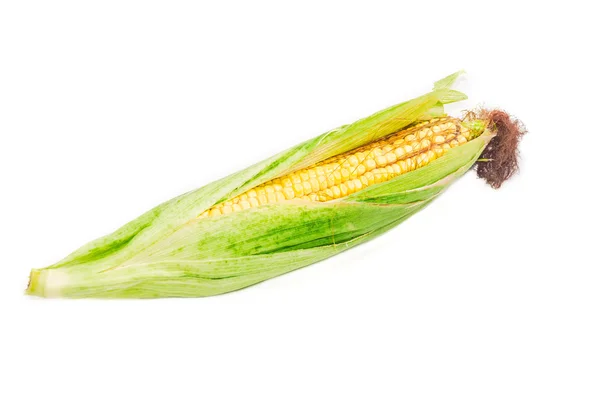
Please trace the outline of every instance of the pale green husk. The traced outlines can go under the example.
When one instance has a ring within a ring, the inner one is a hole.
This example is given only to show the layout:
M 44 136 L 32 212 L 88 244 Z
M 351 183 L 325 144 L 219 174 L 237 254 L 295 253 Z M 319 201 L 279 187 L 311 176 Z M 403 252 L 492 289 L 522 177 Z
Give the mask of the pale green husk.
M 209 296 L 236 290 L 319 261 L 373 238 L 397 225 L 432 201 L 436 196 L 471 167 L 492 137 L 488 131 L 464 145 L 452 149 L 445 155 L 426 166 L 383 183 L 371 186 L 341 200 L 327 203 L 296 202 L 265 206 L 218 217 L 196 218 L 204 211 L 218 203 L 248 190 L 256 185 L 383 137 L 421 119 L 443 114 L 443 104 L 466 99 L 465 95 L 450 88 L 460 72 L 436 82 L 433 92 L 389 108 L 352 124 L 335 129 L 225 178 L 161 204 L 113 233 L 89 243 L 54 265 L 31 273 L 27 294 L 50 297 L 140 298 Z

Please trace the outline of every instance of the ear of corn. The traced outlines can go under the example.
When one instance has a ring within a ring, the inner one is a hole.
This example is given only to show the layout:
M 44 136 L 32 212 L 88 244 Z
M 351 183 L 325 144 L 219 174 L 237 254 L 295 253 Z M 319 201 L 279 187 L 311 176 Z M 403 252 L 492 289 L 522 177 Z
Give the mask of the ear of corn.
M 207 296 L 236 290 L 324 259 L 370 239 L 392 228 L 424 207 L 457 178 L 472 166 L 493 136 L 485 127 L 485 121 L 476 121 L 465 124 L 453 119 L 444 119 L 428 125 L 417 125 L 421 121 L 444 116 L 442 105 L 467 98 L 461 93 L 450 89 L 458 73 L 437 82 L 432 92 L 314 138 L 244 170 L 162 204 L 109 235 L 87 244 L 56 264 L 44 269 L 32 271 L 27 293 L 47 297 L 129 297 L 134 298 Z M 388 146 L 389 160 L 372 159 L 381 169 L 385 179 L 364 177 L 368 170 L 350 172 L 346 181 L 331 181 L 340 193 L 318 181 L 309 182 L 316 168 L 335 161 L 339 165 L 356 166 L 356 152 L 365 154 L 382 138 L 381 146 Z M 311 193 L 305 194 L 303 190 L 285 197 L 283 178 L 305 171 Z M 449 143 L 457 138 L 439 126 L 451 123 L 468 139 L 454 146 Z M 264 200 L 248 208 L 244 202 L 256 188 L 264 190 Z M 434 126 L 444 134 L 442 139 L 421 134 L 419 128 Z M 401 146 L 418 147 L 425 156 L 412 154 Z M 417 157 L 414 168 L 401 164 L 411 157 Z M 353 188 L 342 193 L 341 186 L 353 181 Z M 411 125 L 415 127 L 409 132 L 398 132 Z M 349 176 L 361 172 L 359 177 Z

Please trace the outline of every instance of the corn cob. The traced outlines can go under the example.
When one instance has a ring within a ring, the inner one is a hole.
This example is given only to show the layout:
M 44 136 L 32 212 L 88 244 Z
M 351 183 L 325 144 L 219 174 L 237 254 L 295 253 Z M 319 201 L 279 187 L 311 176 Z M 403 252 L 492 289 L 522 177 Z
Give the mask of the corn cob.
M 480 176 L 496 188 L 516 171 L 516 146 L 525 129 L 502 112 L 468 113 L 463 120 L 444 115 L 443 105 L 465 99 L 465 95 L 450 88 L 458 73 L 436 82 L 431 93 L 389 108 L 357 122 L 328 132 L 237 173 L 162 204 L 109 235 L 91 242 L 52 266 L 31 272 L 27 293 L 45 297 L 90 297 L 113 298 L 193 297 L 219 294 L 242 288 L 329 257 L 373 238 L 397 225 L 427 205 L 451 183 L 474 166 Z M 486 160 L 477 162 L 482 153 Z
M 387 181 L 407 172 L 417 169 L 444 155 L 450 149 L 465 143 L 472 137 L 468 128 L 455 118 L 446 117 L 433 119 L 419 123 L 412 127 L 393 134 L 387 137 L 341 155 L 335 156 L 318 163 L 311 167 L 297 171 L 283 177 L 274 179 L 220 204 L 204 212 L 201 217 L 222 215 L 268 204 L 273 204 L 296 199 L 307 201 L 325 202 L 345 197 L 371 185 Z

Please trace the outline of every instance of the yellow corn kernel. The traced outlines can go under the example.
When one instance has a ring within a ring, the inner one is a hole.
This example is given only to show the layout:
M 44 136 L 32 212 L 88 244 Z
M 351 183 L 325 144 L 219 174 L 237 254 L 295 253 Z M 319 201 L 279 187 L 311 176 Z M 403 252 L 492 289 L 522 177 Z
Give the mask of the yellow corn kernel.
M 347 161 L 350 165 L 350 166 L 354 167 L 358 165 L 359 163 L 358 157 L 354 156 L 356 155 L 352 155 L 348 157 Z
M 339 185 L 339 188 L 341 192 L 342 196 L 343 197 L 347 196 L 349 193 L 348 189 L 346 185 Z
M 349 193 L 353 193 L 355 191 L 355 187 L 354 182 L 353 180 L 349 180 L 344 184 L 341 185 L 346 185 L 346 186 L 348 189 Z
M 304 194 L 304 189 L 302 184 L 300 183 L 295 183 L 293 187 L 295 197 L 302 197 Z
M 367 158 L 363 163 L 367 171 L 370 171 L 377 167 L 377 163 L 371 158 Z
M 209 214 L 212 218 L 212 216 L 217 216 L 222 215 L 221 210 L 218 208 L 212 208 L 214 209 L 210 210 Z
M 315 178 L 310 178 L 309 182 L 310 190 L 311 193 L 316 192 L 320 190 L 320 186 L 319 181 Z
M 308 177 L 307 180 L 303 181 L 302 186 L 303 186 L 303 190 L 305 195 L 310 193 L 312 192 L 312 188 L 311 184 L 308 180 Z
M 327 188 L 327 179 L 325 175 L 323 173 L 322 175 L 318 175 L 317 178 L 316 178 L 319 184 L 319 190 L 323 190 Z
M 340 184 L 342 181 L 342 177 L 343 179 L 341 172 L 339 170 L 335 170 L 334 172 L 333 170 L 333 175 L 335 182 L 335 184 Z
M 445 137 L 441 135 L 438 135 L 433 137 L 433 143 L 440 144 L 445 142 Z
M 233 209 L 231 205 L 223 205 L 222 209 L 221 207 L 221 212 L 224 214 L 228 214 L 233 212 Z
M 332 187 L 331 189 L 333 196 L 333 198 L 340 198 L 342 194 L 340 188 L 336 186 Z
M 293 188 L 289 187 L 285 187 L 283 191 L 283 193 L 286 199 L 289 200 L 293 199 L 295 197 L 295 193 Z

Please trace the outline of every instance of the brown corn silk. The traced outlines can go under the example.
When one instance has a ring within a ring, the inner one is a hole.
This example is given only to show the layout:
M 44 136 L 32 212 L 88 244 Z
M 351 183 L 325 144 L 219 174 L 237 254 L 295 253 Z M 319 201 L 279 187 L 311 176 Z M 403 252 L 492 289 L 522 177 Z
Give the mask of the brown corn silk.
M 501 110 L 482 110 L 477 113 L 468 114 L 467 117 L 473 119 L 479 119 L 487 122 L 491 130 L 495 132 L 495 136 L 486 147 L 481 156 L 482 161 L 477 162 L 474 167 L 479 177 L 486 180 L 489 185 L 496 189 L 500 188 L 504 182 L 514 175 L 518 170 L 518 160 L 519 156 L 518 147 L 520 141 L 522 137 L 527 131 L 522 122 Z

